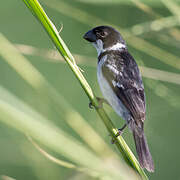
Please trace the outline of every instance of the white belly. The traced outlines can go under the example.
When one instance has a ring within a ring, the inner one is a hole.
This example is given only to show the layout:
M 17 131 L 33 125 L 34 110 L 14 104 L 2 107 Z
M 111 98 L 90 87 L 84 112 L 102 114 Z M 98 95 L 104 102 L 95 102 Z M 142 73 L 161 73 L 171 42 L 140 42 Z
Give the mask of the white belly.
M 101 69 L 101 67 L 104 63 L 106 59 L 106 56 L 104 56 L 101 60 L 98 65 L 97 74 L 98 81 L 100 86 L 100 88 L 104 97 L 112 107 L 114 109 L 117 114 L 123 118 L 128 121 L 129 117 L 129 113 L 125 107 L 122 103 L 121 101 L 116 95 L 107 81 L 103 76 Z

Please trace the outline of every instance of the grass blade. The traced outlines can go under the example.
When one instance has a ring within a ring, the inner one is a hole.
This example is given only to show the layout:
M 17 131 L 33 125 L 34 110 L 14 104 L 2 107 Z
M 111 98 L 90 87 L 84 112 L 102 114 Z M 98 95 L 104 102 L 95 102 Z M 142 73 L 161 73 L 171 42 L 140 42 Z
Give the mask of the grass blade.
M 119 177 L 125 179 L 131 178 L 125 174 L 119 172 L 119 169 L 114 168 L 109 170 L 102 160 L 95 155 L 88 149 L 68 134 L 63 131 L 62 129 L 58 128 L 45 118 L 27 105 L 15 97 L 6 90 L 0 86 L 0 112 L 1 116 L 0 121 L 16 129 L 21 132 L 30 136 L 43 144 L 56 152 L 61 154 L 68 159 L 83 167 L 85 172 L 86 168 L 88 172 L 97 173 L 97 176 L 112 177 L 112 179 L 116 179 Z M 132 171 L 133 178 L 136 177 Z

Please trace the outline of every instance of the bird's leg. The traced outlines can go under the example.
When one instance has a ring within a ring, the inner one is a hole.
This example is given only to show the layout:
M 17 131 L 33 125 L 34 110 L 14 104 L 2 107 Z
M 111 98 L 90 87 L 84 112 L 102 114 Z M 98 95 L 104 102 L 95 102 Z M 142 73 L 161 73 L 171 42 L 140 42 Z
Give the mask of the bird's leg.
M 126 122 L 123 126 L 123 127 L 118 129 L 118 134 L 117 132 L 116 137 L 117 139 L 117 137 L 122 135 L 124 129 L 125 129 L 129 122 Z M 113 145 L 116 141 L 117 140 L 113 138 L 112 138 L 111 142 Z
M 95 98 L 97 99 L 99 106 L 98 104 L 98 108 L 102 108 L 103 107 L 103 103 L 105 103 L 109 105 L 109 104 L 106 99 L 98 97 Z M 94 106 L 91 101 L 89 104 L 89 106 L 92 110 Z
M 125 123 L 122 128 L 120 128 L 119 127 L 118 132 L 116 136 L 117 137 L 121 135 L 122 135 L 123 131 L 126 127 L 128 124 L 129 123 Z

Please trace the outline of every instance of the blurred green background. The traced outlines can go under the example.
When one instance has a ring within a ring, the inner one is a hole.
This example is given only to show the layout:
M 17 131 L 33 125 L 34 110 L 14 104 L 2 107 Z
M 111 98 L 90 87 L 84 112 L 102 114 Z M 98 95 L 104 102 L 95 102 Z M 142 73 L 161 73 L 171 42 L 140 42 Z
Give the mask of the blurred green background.
M 74 169 L 57 165 L 46 158 L 43 154 L 38 151 L 21 131 L 25 131 L 36 139 L 42 148 L 55 157 L 68 162 L 82 165 L 81 160 L 86 159 L 89 165 L 93 160 L 77 147 L 82 147 L 102 160 L 106 168 L 123 162 L 115 146 L 110 143 L 110 136 L 95 111 L 88 108 L 88 99 L 78 82 L 68 67 L 63 61 L 45 32 L 29 11 L 21 0 L 7 0 L 0 3 L 0 20 L 1 24 L 0 33 L 0 144 L 0 175 L 3 180 L 8 180 L 8 176 L 18 180 L 51 180 L 61 179 L 66 180 L 101 179 L 105 177 L 98 177 L 92 173 L 88 174 Z M 152 0 L 147 2 L 142 0 L 67 0 L 41 0 L 40 2 L 53 22 L 60 31 L 61 36 L 75 57 L 84 74 L 97 96 L 101 96 L 96 77 L 97 54 L 94 48 L 82 39 L 83 34 L 93 27 L 100 25 L 111 25 L 118 28 L 122 35 L 127 41 L 129 50 L 141 67 L 147 100 L 147 118 L 145 124 L 145 131 L 155 164 L 155 172 L 151 174 L 147 173 L 150 178 L 155 180 L 168 179 L 180 179 L 179 171 L 180 163 L 179 119 L 180 97 L 180 54 L 180 5 L 179 1 L 170 1 L 166 0 L 158 1 Z M 113 111 L 109 106 L 104 107 L 117 127 L 122 127 L 123 121 Z M 134 142 L 131 133 L 126 129 L 123 136 L 135 154 Z M 79 152 L 79 161 L 68 154 Z M 25 119 L 24 113 L 31 119 L 29 124 L 24 125 Z M 63 137 L 69 138 L 69 145 Z M 52 131 L 43 126 L 44 122 Z M 62 137 L 52 133 L 57 131 Z M 18 117 L 22 118 L 22 122 L 18 121 Z M 43 124 L 36 124 L 39 120 Z M 52 146 L 54 142 L 58 147 Z M 70 151 L 66 153 L 66 147 Z

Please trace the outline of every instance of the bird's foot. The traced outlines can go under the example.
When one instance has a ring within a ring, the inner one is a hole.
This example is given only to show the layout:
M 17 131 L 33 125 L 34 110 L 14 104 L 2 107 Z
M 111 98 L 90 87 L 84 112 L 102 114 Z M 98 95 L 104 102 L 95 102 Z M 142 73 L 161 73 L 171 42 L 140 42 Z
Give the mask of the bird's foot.
M 109 105 L 109 104 L 106 99 L 98 97 L 96 97 L 97 101 L 98 101 L 98 105 L 97 108 L 102 108 L 103 107 L 103 103 L 105 103 Z M 94 104 L 93 106 L 92 102 L 89 103 L 89 108 L 93 109 L 94 108 Z
M 123 133 L 123 132 L 127 125 L 127 122 L 126 125 L 125 123 L 123 127 L 118 129 L 118 131 L 116 135 L 116 138 L 112 138 L 111 143 L 114 144 L 116 144 L 114 143 L 118 140 L 116 139 L 119 135 L 120 137 Z
M 92 109 L 94 108 L 94 104 L 93 106 L 92 102 L 89 102 L 89 108 Z

